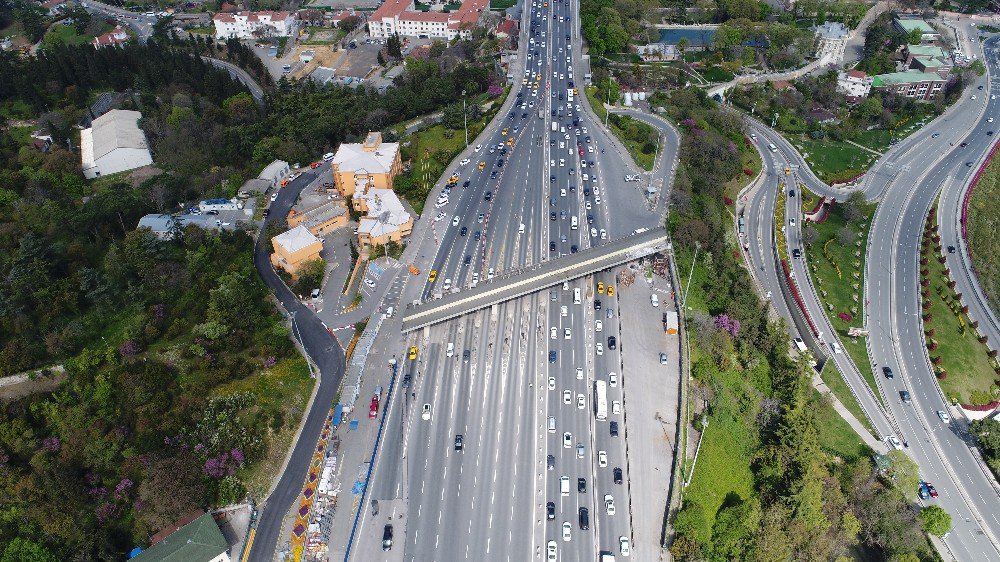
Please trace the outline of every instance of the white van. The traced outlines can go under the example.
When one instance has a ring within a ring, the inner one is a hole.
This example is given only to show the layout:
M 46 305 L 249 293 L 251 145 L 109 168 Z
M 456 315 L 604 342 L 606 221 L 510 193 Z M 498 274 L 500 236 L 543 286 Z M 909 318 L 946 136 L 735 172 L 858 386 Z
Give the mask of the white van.
M 659 306 L 659 301 L 657 296 L 655 293 L 650 296 L 651 304 L 654 308 Z
M 581 295 L 581 289 L 579 288 L 574 288 L 574 304 L 578 304 L 577 305 L 581 304 L 582 300 Z
M 570 482 L 568 476 L 564 475 L 560 477 L 560 490 L 561 496 L 568 496 L 570 492 Z
M 389 306 L 386 310 L 385 315 L 386 318 L 390 318 L 393 316 L 394 312 L 394 308 L 393 306 Z
M 455 351 L 454 343 L 450 342 L 447 345 L 447 354 L 446 352 L 447 357 L 453 357 L 454 355 L 454 349 Z
M 525 224 L 521 223 L 519 227 L 519 234 L 523 234 L 525 231 Z
M 777 147 L 772 143 L 770 143 L 767 145 L 769 150 L 773 153 L 777 153 Z
M 547 429 L 549 433 L 555 433 L 556 429 L 556 421 L 554 416 L 549 416 L 548 418 L 548 422 Z
M 571 217 L 571 229 L 575 230 L 578 229 L 578 217 L 574 215 L 574 216 Z

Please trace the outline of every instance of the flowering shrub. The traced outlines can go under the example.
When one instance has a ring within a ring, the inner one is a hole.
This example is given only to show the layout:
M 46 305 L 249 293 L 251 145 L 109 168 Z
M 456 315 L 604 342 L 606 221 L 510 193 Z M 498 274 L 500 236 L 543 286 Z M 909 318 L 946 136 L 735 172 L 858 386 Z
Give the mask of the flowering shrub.
M 728 333 L 733 337 L 737 337 L 740 330 L 740 322 L 737 320 L 732 318 L 727 314 L 724 313 L 713 317 L 713 322 L 715 327 L 720 330 Z

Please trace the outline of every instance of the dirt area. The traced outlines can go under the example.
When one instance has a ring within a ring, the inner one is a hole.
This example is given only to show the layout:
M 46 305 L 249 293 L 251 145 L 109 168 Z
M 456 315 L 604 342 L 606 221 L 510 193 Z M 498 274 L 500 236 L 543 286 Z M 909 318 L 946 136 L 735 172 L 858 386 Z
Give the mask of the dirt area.
M 289 74 L 290 77 L 301 79 L 306 77 L 314 71 L 317 67 L 337 68 L 343 56 L 344 51 L 335 51 L 333 46 L 315 45 L 300 45 L 295 48 L 293 57 L 288 57 L 298 61 L 302 51 L 308 50 L 312 50 L 316 53 L 311 61 L 302 65 L 296 65 L 293 67 L 294 71 Z
M 53 392 L 66 378 L 65 371 L 60 367 L 49 372 L 48 376 L 40 371 L 34 376 L 24 375 L 16 375 L 0 379 L 0 403 L 7 403 L 33 394 Z

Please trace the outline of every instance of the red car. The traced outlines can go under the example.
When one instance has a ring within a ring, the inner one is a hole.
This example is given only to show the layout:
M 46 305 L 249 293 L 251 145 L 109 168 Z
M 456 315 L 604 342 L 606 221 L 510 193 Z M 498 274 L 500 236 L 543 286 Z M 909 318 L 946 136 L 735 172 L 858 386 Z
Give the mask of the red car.
M 371 401 L 369 416 L 370 419 L 374 419 L 377 417 L 379 405 L 379 401 L 378 397 L 373 397 Z
M 318 161 L 312 163 L 311 166 L 312 169 L 318 168 L 321 164 L 322 163 Z

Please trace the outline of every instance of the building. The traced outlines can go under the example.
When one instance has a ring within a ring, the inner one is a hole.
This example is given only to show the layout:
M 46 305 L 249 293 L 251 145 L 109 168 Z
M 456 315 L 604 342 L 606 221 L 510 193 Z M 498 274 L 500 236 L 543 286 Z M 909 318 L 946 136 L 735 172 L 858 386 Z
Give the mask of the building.
M 206 27 L 212 24 L 211 15 L 206 12 L 200 12 L 196 13 L 174 13 L 171 22 L 177 27 L 185 28 L 194 27 Z
M 254 12 L 217 13 L 213 18 L 217 39 L 235 38 L 242 39 L 291 36 L 295 30 L 295 17 L 291 13 L 283 11 L 262 11 Z
M 816 47 L 816 58 L 831 61 L 837 61 L 841 60 L 848 39 L 850 35 L 850 30 L 843 24 L 839 22 L 832 22 L 828 21 L 823 24 L 815 28 L 817 38 Z
M 47 11 L 48 16 L 56 16 L 63 12 L 65 8 L 65 0 L 48 0 L 40 4 L 42 8 Z
M 825 108 L 819 107 L 814 107 L 808 112 L 807 117 L 810 120 L 822 124 L 831 124 L 837 121 L 836 115 L 831 111 Z
M 271 187 L 276 187 L 281 181 L 285 177 L 290 173 L 290 167 L 287 162 L 280 160 L 275 160 L 261 171 L 257 179 L 265 180 L 271 183 Z
M 341 200 L 328 200 L 305 210 L 292 209 L 287 218 L 288 227 L 293 228 L 303 224 L 312 235 L 320 237 L 339 227 L 346 225 L 348 220 L 347 210 Z
M 147 214 L 141 218 L 137 226 L 137 229 L 145 228 L 150 230 L 159 240 L 169 240 L 174 238 L 176 234 L 181 231 L 186 227 L 187 223 L 184 215 L 177 216 L 166 214 Z
M 199 202 L 198 209 L 202 212 L 232 210 L 239 210 L 243 208 L 243 203 L 235 199 L 230 200 L 226 199 L 210 199 Z
M 921 43 L 926 44 L 930 44 L 942 40 L 941 36 L 932 26 L 922 19 L 912 19 L 898 18 L 894 20 L 895 28 L 905 34 L 909 34 L 915 30 L 919 30 L 921 34 Z
M 851 70 L 847 71 L 838 71 L 838 91 L 842 92 L 849 98 L 853 98 L 853 102 L 867 97 L 871 89 L 873 78 L 868 76 L 865 72 L 856 70 Z
M 400 242 L 404 236 L 408 236 L 412 231 L 413 219 L 396 194 L 390 189 L 382 189 L 366 185 L 366 190 L 356 192 L 351 199 L 354 210 L 367 214 L 360 220 L 358 231 L 359 251 L 366 254 L 373 245 L 385 245 L 389 242 Z
M 426 38 L 437 38 L 451 40 L 457 37 L 469 38 L 473 29 L 480 24 L 482 17 L 489 12 L 489 0 L 464 0 L 458 10 L 453 12 L 437 11 L 419 11 L 415 9 L 414 0 L 385 0 L 368 19 L 368 28 L 371 37 L 384 39 L 396 34 L 413 37 Z M 440 10 L 444 5 L 439 3 L 432 6 Z
M 680 54 L 676 45 L 661 43 L 653 43 L 645 45 L 640 45 L 636 46 L 636 52 L 642 60 L 647 62 L 656 61 L 674 61 L 679 60 Z
M 110 111 L 94 120 L 91 127 L 81 131 L 81 148 L 83 172 L 86 178 L 91 179 L 133 169 L 152 164 L 152 160 L 145 135 L 137 124 L 142 115 L 138 111 L 116 110 Z
M 229 546 L 212 515 L 208 513 L 197 512 L 182 519 L 153 537 L 149 548 L 132 558 L 132 562 L 232 562 L 228 552 Z
M 906 45 L 904 53 L 904 64 L 908 68 L 925 72 L 930 72 L 935 73 L 944 78 L 948 77 L 954 66 L 950 53 L 946 49 L 932 45 Z
M 921 100 L 931 100 L 938 94 L 942 93 L 947 80 L 935 73 L 927 73 L 916 70 L 908 70 L 908 71 L 877 75 L 872 78 L 871 89 L 897 93 L 904 96 Z
M 318 85 L 325 86 L 336 79 L 336 70 L 328 67 L 318 66 L 309 75 L 309 79 Z
M 394 178 L 400 173 L 402 166 L 399 143 L 383 143 L 380 132 L 369 132 L 363 143 L 344 143 L 340 145 L 331 163 L 331 167 L 334 184 L 341 196 L 350 197 L 357 191 L 364 191 L 363 187 L 372 187 L 382 189 L 392 189 Z
M 290 274 L 295 276 L 304 263 L 320 258 L 320 253 L 322 249 L 322 241 L 310 232 L 305 225 L 300 225 L 272 238 L 272 244 L 274 251 L 270 258 L 273 267 L 283 269 Z
M 117 46 L 128 42 L 130 39 L 126 29 L 119 25 L 112 31 L 98 36 L 93 39 L 91 43 L 95 48 L 101 48 L 109 46 Z

